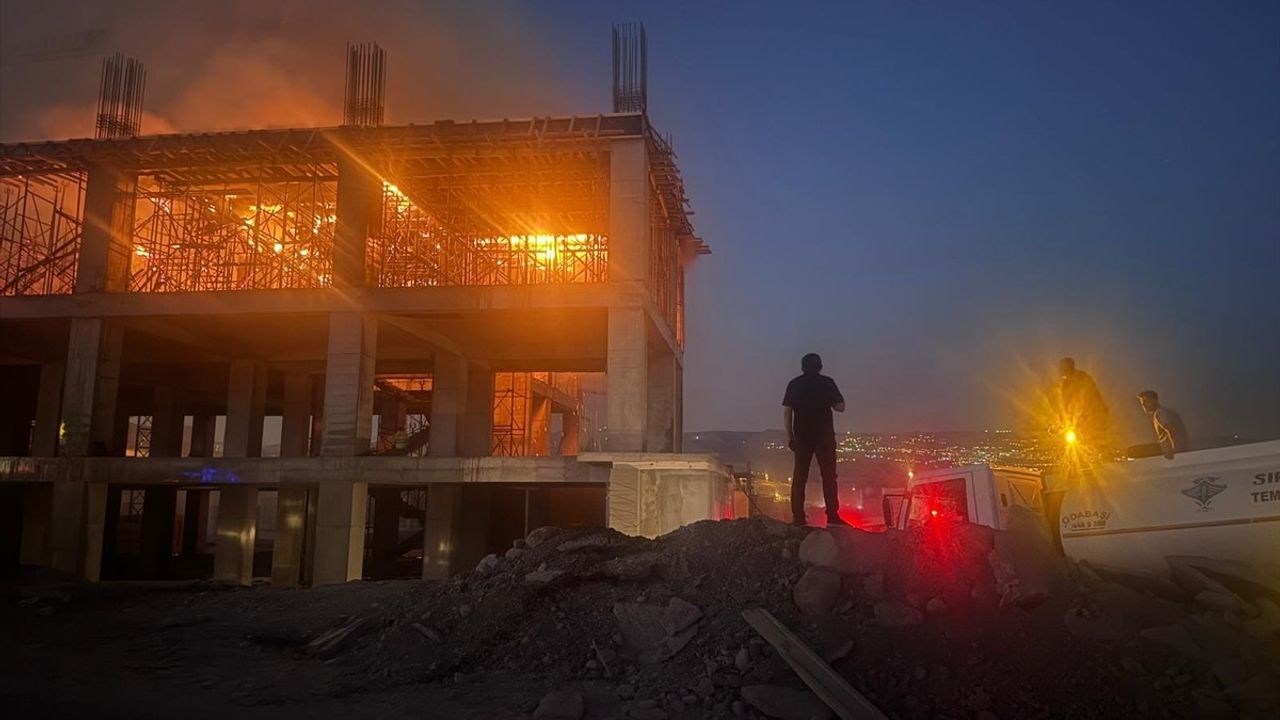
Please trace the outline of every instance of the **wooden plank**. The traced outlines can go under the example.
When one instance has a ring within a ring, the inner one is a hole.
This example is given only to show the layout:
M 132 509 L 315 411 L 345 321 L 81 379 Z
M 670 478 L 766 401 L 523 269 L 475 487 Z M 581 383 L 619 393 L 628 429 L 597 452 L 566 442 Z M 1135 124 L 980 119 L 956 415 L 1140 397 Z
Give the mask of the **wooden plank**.
M 817 696 L 835 711 L 842 720 L 888 720 L 886 716 L 857 691 L 825 662 L 807 645 L 764 608 L 743 610 L 743 617 L 779 654 Z

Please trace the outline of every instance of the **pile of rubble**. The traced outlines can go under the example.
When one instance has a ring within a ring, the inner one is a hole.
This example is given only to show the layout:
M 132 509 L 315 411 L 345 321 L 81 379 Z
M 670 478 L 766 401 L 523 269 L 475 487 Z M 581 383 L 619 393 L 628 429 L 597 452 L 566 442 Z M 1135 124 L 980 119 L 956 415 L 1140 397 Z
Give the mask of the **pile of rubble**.
M 508 711 L 513 718 L 823 718 L 832 716 L 777 651 L 744 622 L 742 610 L 765 608 L 886 715 L 905 718 L 1168 717 L 1274 717 L 1280 680 L 1280 609 L 1262 588 L 1190 593 L 1179 585 L 1106 573 L 1060 558 L 1038 517 L 1014 516 L 1006 533 L 967 524 L 937 523 L 922 531 L 871 533 L 842 528 L 806 531 L 766 519 L 697 523 L 652 541 L 603 530 L 538 529 L 501 556 L 490 555 L 471 572 L 441 583 L 414 583 L 375 610 L 346 619 L 310 640 L 309 653 L 377 683 L 469 683 L 501 672 L 536 678 L 547 693 Z

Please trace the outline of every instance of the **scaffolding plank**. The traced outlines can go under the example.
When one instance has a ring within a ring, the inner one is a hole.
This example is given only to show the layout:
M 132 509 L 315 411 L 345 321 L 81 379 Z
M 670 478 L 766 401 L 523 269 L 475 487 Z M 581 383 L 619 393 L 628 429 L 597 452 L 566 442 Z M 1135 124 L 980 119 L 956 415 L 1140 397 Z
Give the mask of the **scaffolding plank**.
M 742 616 L 779 654 L 817 696 L 835 711 L 842 720 L 888 720 L 886 716 L 850 685 L 801 640 L 769 612 L 762 608 L 743 610 Z

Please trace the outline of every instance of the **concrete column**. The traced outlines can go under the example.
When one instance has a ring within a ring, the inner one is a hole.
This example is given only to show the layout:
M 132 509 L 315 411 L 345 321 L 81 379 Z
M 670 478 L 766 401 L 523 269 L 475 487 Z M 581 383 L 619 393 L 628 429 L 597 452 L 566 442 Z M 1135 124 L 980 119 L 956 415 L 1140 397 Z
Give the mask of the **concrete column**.
M 311 413 L 312 396 L 311 379 L 307 374 L 292 373 L 285 376 L 284 393 L 284 409 L 282 418 L 280 454 L 283 457 L 303 457 L 308 455 L 312 422 Z
M 55 481 L 53 486 L 49 541 L 50 566 L 64 573 L 92 582 L 99 581 L 102 561 L 103 533 L 107 510 L 107 485 L 103 483 L 91 483 L 80 480 Z
M 273 585 L 288 586 L 298 586 L 301 581 L 301 572 L 304 559 L 308 497 L 308 488 L 300 486 L 281 485 L 277 494 L 277 511 L 275 537 L 273 546 L 271 581 Z
M 185 499 L 182 548 L 181 553 L 188 557 L 204 553 L 207 547 L 205 542 L 209 507 L 210 491 L 187 490 Z
M 263 424 L 265 412 L 267 385 L 267 367 L 256 360 L 244 359 L 231 361 L 230 369 L 223 453 L 224 457 L 261 457 Z
M 400 487 L 379 487 L 369 490 L 373 503 L 373 525 L 370 539 L 371 545 L 369 555 L 376 565 L 392 563 L 398 554 L 396 550 L 399 544 L 399 527 L 401 506 Z
M 643 283 L 648 280 L 650 261 L 650 185 L 646 142 L 642 137 L 613 140 L 610 145 L 610 180 L 609 245 L 609 278 L 610 282 L 625 281 L 639 281 Z
M 319 483 L 313 581 L 314 585 L 334 584 L 360 579 L 363 573 L 364 542 L 368 487 L 366 482 L 329 481 Z
M 647 317 L 642 307 L 609 307 L 606 379 L 606 414 L 607 438 L 604 449 L 612 451 L 636 452 L 644 450 L 648 412 L 647 394 L 648 382 Z
M 31 450 L 31 455 L 37 457 L 51 457 L 57 454 L 61 408 L 66 366 L 63 361 L 42 363 L 40 373 L 36 414 Z
M 181 457 L 185 418 L 181 401 L 181 390 L 171 385 L 157 385 L 153 392 L 151 443 L 151 457 Z
M 407 411 L 403 398 L 392 392 L 383 391 L 377 394 L 377 400 L 376 405 L 379 418 L 378 433 L 378 447 L 385 449 L 394 449 L 395 436 L 405 428 Z
M 333 287 L 360 287 L 366 285 L 366 251 L 369 229 L 378 213 L 382 195 L 381 183 L 377 177 L 370 173 L 357 161 L 339 153 L 336 199 L 336 222 L 333 255 Z
M 324 403 L 324 437 L 321 453 L 327 456 L 350 456 L 364 454 L 369 450 L 371 441 L 373 400 L 377 338 L 377 320 L 374 316 L 353 312 L 339 312 L 330 315 Z
M 23 488 L 23 520 L 20 559 L 21 564 L 50 566 L 50 550 L 49 541 L 51 514 L 53 509 L 54 483 L 27 484 Z
M 465 358 L 442 350 L 435 350 L 434 357 L 428 455 L 432 457 L 456 457 L 461 455 L 460 438 L 464 425 L 469 385 L 468 374 L 468 364 Z
M 207 414 L 193 415 L 192 436 L 189 455 L 193 457 L 213 457 L 216 440 L 216 416 Z
M 461 524 L 461 502 L 462 488 L 456 485 L 432 484 L 428 490 L 424 536 L 423 579 L 447 579 L 454 569 L 455 547 L 455 536 Z
M 127 288 L 131 247 L 133 204 L 137 176 L 105 165 L 96 165 L 88 168 L 84 204 L 84 218 L 76 279 L 75 292 L 124 292 Z
M 548 397 L 536 395 L 531 395 L 531 408 L 528 432 L 528 451 L 531 456 L 546 456 L 550 454 L 550 427 L 552 403 Z
M 581 451 L 581 419 L 579 414 L 575 412 L 566 412 L 562 415 L 563 421 L 563 433 L 560 445 L 560 455 L 564 457 L 570 457 L 578 455 Z
M 221 486 L 216 524 L 217 538 L 214 550 L 214 580 L 246 586 L 250 585 L 252 581 L 254 548 L 256 539 L 256 526 L 258 511 L 258 487 L 245 485 Z
M 684 404 L 683 381 L 683 368 L 681 362 L 676 362 L 674 370 L 675 383 L 674 392 L 673 429 L 673 453 L 683 453 L 683 416 Z
M 647 384 L 647 421 L 645 450 L 651 452 L 674 452 L 676 362 L 673 354 L 669 351 L 661 351 L 649 356 Z
M 165 577 L 168 573 L 172 552 L 176 507 L 177 488 L 169 486 L 152 486 L 145 490 L 141 528 L 139 570 L 142 577 L 149 579 L 160 579 Z
M 322 451 L 324 431 L 324 397 L 326 390 L 326 383 L 313 381 L 311 385 L 311 422 L 309 452 L 309 456 L 322 456 Z
M 473 363 L 468 366 L 466 409 L 464 416 L 464 431 L 459 454 L 465 457 L 486 457 L 492 454 L 492 435 L 494 392 L 494 375 L 491 369 Z
M 62 454 L 73 457 L 96 455 L 122 455 L 124 447 L 112 447 L 120 375 L 123 332 L 121 328 L 99 318 L 72 318 L 71 323 L 61 413 L 64 430 Z

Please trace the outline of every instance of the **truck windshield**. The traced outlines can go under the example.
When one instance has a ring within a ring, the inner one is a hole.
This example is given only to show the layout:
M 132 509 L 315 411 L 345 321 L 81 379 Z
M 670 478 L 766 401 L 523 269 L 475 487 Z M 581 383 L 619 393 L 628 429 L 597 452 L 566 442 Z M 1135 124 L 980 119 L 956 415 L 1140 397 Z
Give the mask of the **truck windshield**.
M 908 527 L 920 527 L 931 520 L 940 518 L 952 521 L 968 521 L 966 488 L 964 477 L 920 485 L 913 489 Z

